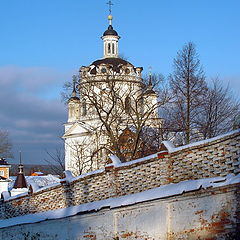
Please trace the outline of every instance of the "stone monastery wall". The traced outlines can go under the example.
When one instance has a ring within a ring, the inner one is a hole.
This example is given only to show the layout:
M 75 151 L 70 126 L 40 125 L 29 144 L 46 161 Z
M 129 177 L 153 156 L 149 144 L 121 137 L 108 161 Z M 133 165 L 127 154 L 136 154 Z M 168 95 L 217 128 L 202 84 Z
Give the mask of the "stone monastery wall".
M 54 216 L 50 212 L 45 213 L 45 218 L 40 220 L 37 215 L 28 217 L 28 221 L 20 217 L 22 223 L 14 222 L 14 219 L 8 219 L 2 222 L 11 222 L 9 227 L 3 224 L 3 228 L 0 221 L 0 239 L 23 240 L 84 240 L 169 240 L 189 239 L 208 240 L 239 239 L 240 225 L 240 202 L 239 183 L 225 186 L 203 189 L 196 191 L 187 192 L 181 195 L 136 203 L 132 205 L 114 207 L 112 208 L 108 207 L 95 211 L 82 212 L 73 214 L 67 217 L 62 216 L 58 218 L 56 212 Z M 72 214 L 74 211 L 68 209 Z M 34 218 L 33 222 L 30 218 Z
M 44 188 L 31 193 L 20 196 L 2 200 L 0 204 L 0 218 L 9 218 L 22 215 L 68 207 L 74 205 L 106 199 L 140 192 L 167 184 L 172 183 L 177 183 L 184 180 L 206 178 L 220 176 L 225 176 L 230 173 L 236 174 L 240 172 L 240 131 L 236 130 L 231 133 L 221 137 L 211 139 L 210 141 L 204 141 L 182 147 L 171 149 L 166 146 L 166 149 L 158 153 L 145 158 L 117 165 L 111 164 L 100 170 L 74 178 L 71 180 L 67 179 L 60 184 Z

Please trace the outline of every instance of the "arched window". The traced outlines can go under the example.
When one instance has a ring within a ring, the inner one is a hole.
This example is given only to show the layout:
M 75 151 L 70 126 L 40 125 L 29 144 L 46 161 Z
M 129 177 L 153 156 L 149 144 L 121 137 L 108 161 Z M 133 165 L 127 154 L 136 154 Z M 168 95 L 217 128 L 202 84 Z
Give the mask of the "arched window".
M 125 99 L 125 109 L 126 113 L 130 113 L 131 109 L 131 100 L 129 96 L 128 95 Z
M 112 43 L 112 53 L 115 54 L 115 50 L 114 43 Z
M 108 52 L 110 55 L 111 51 L 111 45 L 112 44 L 108 43 Z
M 144 112 L 144 101 L 143 97 L 141 97 L 139 103 L 139 105 L 141 113 L 142 115 Z
M 86 101 L 84 98 L 82 105 L 82 115 L 85 116 L 87 115 L 87 110 Z

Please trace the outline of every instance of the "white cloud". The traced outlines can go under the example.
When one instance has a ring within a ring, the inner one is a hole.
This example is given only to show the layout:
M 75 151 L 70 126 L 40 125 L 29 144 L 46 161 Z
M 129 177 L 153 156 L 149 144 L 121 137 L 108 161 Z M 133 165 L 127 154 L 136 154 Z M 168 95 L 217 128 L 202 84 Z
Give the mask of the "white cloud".
M 63 124 L 66 120 L 67 112 L 66 108 L 60 100 L 60 93 L 62 85 L 67 79 L 71 79 L 71 73 L 58 71 L 53 69 L 45 68 L 28 68 L 11 66 L 0 67 L 0 127 L 9 131 L 9 135 L 13 143 L 15 151 L 16 149 L 25 148 L 26 163 L 32 159 L 41 162 L 45 155 L 45 149 L 52 148 L 62 143 L 59 138 L 63 133 Z M 50 99 L 45 99 L 46 91 L 52 91 L 54 97 Z
M 20 92 L 24 91 L 30 95 L 37 93 L 42 92 L 50 88 L 53 90 L 62 86 L 65 81 L 71 80 L 71 75 L 72 75 L 71 71 L 67 72 L 62 72 L 58 70 L 45 67 L 30 67 L 8 66 L 0 66 L 0 87 L 4 87 L 7 88 L 11 87 L 14 91 Z

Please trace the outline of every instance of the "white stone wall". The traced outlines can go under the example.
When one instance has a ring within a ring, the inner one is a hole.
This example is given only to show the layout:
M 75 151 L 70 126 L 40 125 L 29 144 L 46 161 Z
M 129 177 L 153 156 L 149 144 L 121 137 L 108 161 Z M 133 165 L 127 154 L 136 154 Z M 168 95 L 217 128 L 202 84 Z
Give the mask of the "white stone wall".
M 22 215 L 53 210 L 69 206 L 92 202 L 141 192 L 168 184 L 175 183 L 191 179 L 194 180 L 205 178 L 219 177 L 220 176 L 224 177 L 230 174 L 236 174 L 240 173 L 240 158 L 239 154 L 240 140 L 239 130 L 237 130 L 225 135 L 217 138 L 196 144 L 190 145 L 171 153 L 162 152 L 142 159 L 114 166 L 113 165 L 107 166 L 102 170 L 93 172 L 89 175 L 84 175 L 77 178 L 69 184 L 63 181 L 61 184 L 55 185 L 27 195 L 4 201 L 0 201 L 0 205 L 3 218 L 10 218 Z
M 3 191 L 8 191 L 8 187 L 9 181 L 7 180 L 0 180 L 0 196 Z
M 228 186 L 215 189 L 202 190 L 160 200 L 151 201 L 130 206 L 113 209 L 106 209 L 95 212 L 78 215 L 62 219 L 40 222 L 42 223 L 28 224 L 0 229 L 0 239 L 23 240 L 33 239 L 50 240 L 137 240 L 165 240 L 169 239 L 173 240 L 186 239 L 237 239 L 237 233 L 240 221 L 237 217 L 239 214 L 239 192 L 237 195 L 237 190 L 239 186 L 233 185 Z

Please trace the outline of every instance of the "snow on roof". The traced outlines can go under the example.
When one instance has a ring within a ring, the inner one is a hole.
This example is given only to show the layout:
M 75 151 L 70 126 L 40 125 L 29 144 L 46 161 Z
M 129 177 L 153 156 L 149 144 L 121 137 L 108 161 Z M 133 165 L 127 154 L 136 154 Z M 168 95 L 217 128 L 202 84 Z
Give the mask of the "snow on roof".
M 185 192 L 189 192 L 198 190 L 201 188 L 205 189 L 211 187 L 215 188 L 216 187 L 226 186 L 231 184 L 240 183 L 240 174 L 236 175 L 230 174 L 225 177 L 206 178 L 204 179 L 183 181 L 176 184 L 172 184 L 164 185 L 160 187 L 134 194 L 127 195 L 116 198 L 111 198 L 99 201 L 92 202 L 83 204 L 76 206 L 43 212 L 21 216 L 3 220 L 0 220 L 0 228 L 3 228 L 23 224 L 27 224 L 41 222 L 46 220 L 50 220 L 63 218 L 73 216 L 77 214 L 92 211 L 97 211 L 103 208 L 107 207 L 111 209 L 114 208 L 131 205 L 138 203 L 152 200 L 159 199 L 172 196 L 179 195 Z
M 240 129 L 236 129 L 238 130 L 234 130 L 225 134 L 220 135 L 212 138 L 196 142 L 179 147 L 174 147 L 174 145 L 169 141 L 163 141 L 163 143 L 168 150 L 169 153 L 171 153 L 186 149 L 187 148 L 198 146 L 200 145 L 209 143 L 220 139 L 225 137 L 230 136 L 237 133 L 240 133 Z
M 32 183 L 33 184 L 38 187 L 41 188 L 57 183 L 60 183 L 60 179 L 57 177 L 53 175 L 50 174 L 46 176 L 25 176 L 28 185 L 29 187 Z M 9 184 L 9 189 L 10 191 L 13 187 L 16 177 L 11 176 L 10 179 L 14 180 Z

